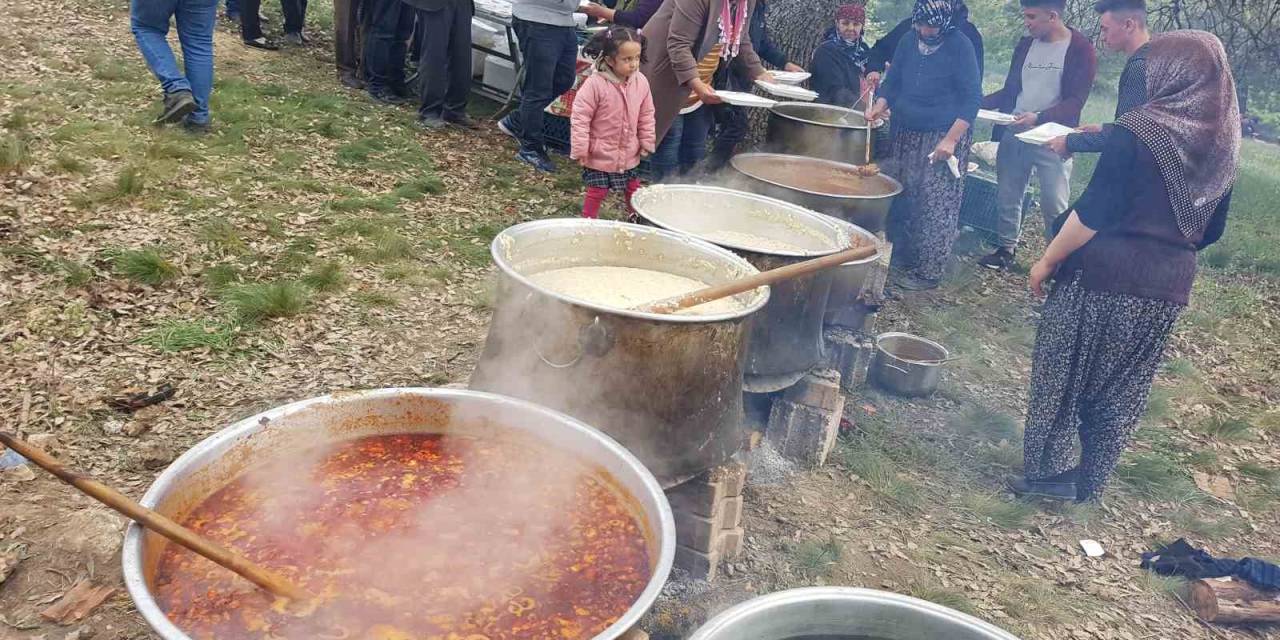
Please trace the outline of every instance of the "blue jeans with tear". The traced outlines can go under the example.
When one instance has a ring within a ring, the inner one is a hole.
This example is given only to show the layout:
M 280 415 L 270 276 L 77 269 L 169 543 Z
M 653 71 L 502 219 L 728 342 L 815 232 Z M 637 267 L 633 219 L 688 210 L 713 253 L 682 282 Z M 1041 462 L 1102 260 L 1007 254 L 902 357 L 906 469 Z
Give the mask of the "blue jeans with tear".
M 131 29 L 144 60 L 166 94 L 184 90 L 191 92 L 198 107 L 187 117 L 190 122 L 201 124 L 209 122 L 209 101 L 214 77 L 213 36 L 216 19 L 217 0 L 131 0 Z M 166 39 L 171 16 L 175 20 L 183 57 L 183 65 L 180 69 L 176 58 Z

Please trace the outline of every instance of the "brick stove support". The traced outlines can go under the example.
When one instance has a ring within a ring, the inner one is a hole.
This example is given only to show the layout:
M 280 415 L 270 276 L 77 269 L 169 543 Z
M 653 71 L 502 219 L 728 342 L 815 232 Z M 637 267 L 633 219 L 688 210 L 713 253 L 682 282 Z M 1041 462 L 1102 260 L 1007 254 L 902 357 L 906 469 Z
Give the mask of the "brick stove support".
M 839 371 L 828 370 L 820 373 L 808 374 L 773 402 L 764 438 L 783 456 L 806 467 L 815 468 L 824 464 L 828 455 L 834 446 L 845 404 L 845 397 L 841 390 Z
M 677 534 L 675 565 L 697 578 L 712 580 L 716 578 L 721 560 L 735 557 L 742 552 L 745 533 L 741 525 L 744 506 L 743 491 L 746 479 L 746 465 L 735 460 L 707 472 L 683 484 L 668 490 L 667 496 L 674 512 Z

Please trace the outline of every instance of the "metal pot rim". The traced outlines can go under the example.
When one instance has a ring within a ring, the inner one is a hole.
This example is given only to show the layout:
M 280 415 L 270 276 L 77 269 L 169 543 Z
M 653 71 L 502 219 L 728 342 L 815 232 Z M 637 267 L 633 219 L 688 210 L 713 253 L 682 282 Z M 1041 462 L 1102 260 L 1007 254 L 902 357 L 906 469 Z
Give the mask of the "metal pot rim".
M 887 332 L 876 335 L 875 344 L 877 350 L 885 355 L 901 362 L 920 367 L 940 367 L 951 357 L 948 349 L 938 342 L 916 335 L 904 332 Z M 883 341 L 892 338 L 906 338 L 920 342 L 938 350 L 943 355 L 937 359 L 942 362 L 912 360 L 888 351 L 882 344 Z
M 155 508 L 162 496 L 178 487 L 182 470 L 224 445 L 262 429 L 265 424 L 321 404 L 345 400 L 373 400 L 418 395 L 442 399 L 467 399 L 491 402 L 495 405 L 545 414 L 600 445 L 619 458 L 639 479 L 648 493 L 659 498 L 655 500 L 660 524 L 658 557 L 648 584 L 624 614 L 598 635 L 616 638 L 636 624 L 657 599 L 673 565 L 675 548 L 675 530 L 673 513 L 656 478 L 633 454 L 606 434 L 568 415 L 533 403 L 503 395 L 468 390 L 419 387 L 401 387 L 335 393 L 293 402 L 240 420 L 206 437 L 175 460 L 155 479 L 140 501 L 144 507 Z M 160 608 L 143 575 L 143 548 L 144 528 L 131 521 L 125 533 L 121 561 L 125 586 L 136 608 L 157 635 L 166 640 L 193 640 L 170 621 Z
M 1002 640 L 1019 640 L 1017 637 L 983 620 L 931 602 L 891 592 L 851 587 L 812 587 L 787 590 L 747 600 L 719 614 L 703 625 L 688 640 L 708 640 L 724 633 L 725 628 L 746 618 L 759 616 L 790 605 L 818 600 L 831 602 L 866 603 L 898 606 L 930 617 L 943 619 L 981 632 Z
M 844 107 L 819 103 L 793 101 L 777 102 L 770 110 L 770 113 L 779 117 L 810 125 L 840 129 L 863 131 L 868 129 L 867 124 L 857 125 L 845 123 L 834 123 L 812 120 L 795 115 L 779 111 L 779 107 L 793 106 L 814 107 L 853 114 L 860 115 L 856 110 Z M 884 125 L 882 121 L 878 123 L 872 123 L 869 128 L 875 130 Z
M 729 162 L 739 172 L 753 179 L 778 187 L 801 193 L 835 199 L 846 200 L 877 200 L 893 198 L 899 195 L 903 190 L 903 185 L 896 179 L 882 172 L 876 175 L 881 178 L 889 181 L 895 188 L 892 192 L 878 195 L 855 195 L 831 194 L 799 188 L 764 178 L 745 170 L 739 166 L 738 160 L 757 157 L 763 157 L 767 159 L 801 159 L 805 161 L 835 166 L 843 168 L 856 168 L 856 165 L 818 158 L 788 154 L 757 152 L 736 154 Z
M 716 193 L 763 202 L 829 228 L 837 234 L 847 234 L 851 231 L 834 222 L 831 217 L 792 203 L 762 195 L 718 186 L 690 184 L 657 184 L 641 188 L 633 197 L 633 201 L 637 198 L 644 199 L 644 194 L 682 191 L 704 193 Z M 819 257 L 836 253 L 844 249 L 844 246 L 825 250 L 807 251 L 788 251 L 782 250 L 766 251 L 731 242 L 708 239 L 697 233 L 676 227 L 667 221 L 652 217 L 636 206 L 636 212 L 643 218 L 663 229 L 690 236 L 717 246 L 755 254 L 794 257 Z
M 658 228 L 612 221 L 559 218 L 526 222 L 509 227 L 498 234 L 491 244 L 491 255 L 494 262 L 503 272 L 523 285 L 562 302 L 610 315 L 677 324 L 700 324 L 742 319 L 762 308 L 768 302 L 771 291 L 766 285 L 756 301 L 735 312 L 716 314 L 685 315 L 649 313 L 606 306 L 562 294 L 537 285 L 511 266 L 503 252 L 501 245 L 502 239 L 517 231 L 535 230 L 542 227 L 550 228 L 584 226 L 607 228 L 633 233 L 658 235 L 679 242 L 689 244 L 743 268 L 748 275 L 759 273 L 757 269 L 743 258 L 724 248 L 690 235 Z

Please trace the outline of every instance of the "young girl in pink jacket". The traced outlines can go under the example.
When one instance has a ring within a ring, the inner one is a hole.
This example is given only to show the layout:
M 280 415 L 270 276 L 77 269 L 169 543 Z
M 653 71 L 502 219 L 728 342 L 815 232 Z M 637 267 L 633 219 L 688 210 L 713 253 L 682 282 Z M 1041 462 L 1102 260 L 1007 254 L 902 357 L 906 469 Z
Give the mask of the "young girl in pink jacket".
M 587 187 L 582 216 L 597 219 L 601 205 L 611 190 L 624 192 L 628 214 L 632 214 L 631 197 L 639 185 L 636 169 L 642 158 L 655 150 L 655 128 L 654 111 L 648 80 L 638 71 L 643 57 L 643 38 L 631 28 L 612 26 L 595 36 L 584 48 L 585 54 L 596 59 L 596 71 L 579 88 L 573 103 L 571 121 L 571 157 L 583 165 L 583 178 Z

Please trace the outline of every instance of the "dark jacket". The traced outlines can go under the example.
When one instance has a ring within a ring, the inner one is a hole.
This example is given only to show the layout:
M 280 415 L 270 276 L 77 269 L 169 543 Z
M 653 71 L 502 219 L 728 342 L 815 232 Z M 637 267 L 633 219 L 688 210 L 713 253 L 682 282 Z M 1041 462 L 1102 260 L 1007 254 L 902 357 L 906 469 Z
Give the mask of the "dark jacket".
M 475 12 L 474 0 L 400 0 L 418 10 L 431 11 L 438 11 L 453 3 L 457 3 L 458 6 L 468 8 L 473 16 Z
M 1207 228 L 1196 237 L 1186 238 L 1178 227 L 1164 178 L 1150 149 L 1130 131 L 1122 127 L 1114 127 L 1087 188 L 1072 208 L 1085 226 L 1098 232 L 1090 241 L 1070 255 L 1060 270 L 1063 275 L 1080 271 L 1082 285 L 1088 289 L 1152 298 L 1187 305 L 1196 270 L 1195 252 L 1219 240 L 1225 228 L 1231 194 L 1221 200 Z
M 840 45 L 829 40 L 824 42 L 815 50 L 809 70 L 812 74 L 809 83 L 810 88 L 818 93 L 816 102 L 849 108 L 853 108 L 861 96 L 861 81 L 866 72 L 865 66 L 858 66 L 846 55 L 841 51 Z
M 643 27 L 662 4 L 664 0 L 638 0 L 631 8 L 615 10 L 613 23 L 639 30 Z M 615 8 L 618 4 L 618 0 L 603 0 L 606 7 Z
M 1059 103 L 1039 113 L 1037 120 L 1039 124 L 1054 122 L 1073 128 L 1079 125 L 1082 111 L 1088 98 L 1096 75 L 1097 61 L 1093 43 L 1081 33 L 1071 28 L 1069 43 L 1063 65 Z M 1022 73 L 1025 61 L 1034 39 L 1028 36 L 1021 39 L 1014 49 L 1011 65 L 1002 88 L 984 98 L 982 107 L 1012 114 L 1022 89 Z M 1004 127 L 997 127 L 992 136 L 998 140 L 1003 133 Z
M 1148 45 L 1142 45 L 1127 61 L 1120 77 L 1115 115 L 1118 118 L 1147 102 L 1146 69 Z M 1067 149 L 1073 153 L 1098 153 L 1102 151 L 1114 125 L 1107 122 L 1100 132 L 1077 132 L 1067 136 Z
M 936 131 L 949 129 L 958 118 L 973 124 L 981 99 L 981 86 L 973 48 L 969 40 L 957 31 L 946 36 L 937 50 L 926 56 L 919 52 L 917 35 L 913 32 L 905 36 L 895 52 L 891 69 L 885 74 L 878 96 L 885 99 L 892 111 L 893 128 L 914 131 Z
M 901 22 L 892 30 L 876 42 L 872 49 L 868 65 L 867 72 L 885 72 L 886 63 L 891 62 L 895 51 L 902 38 L 909 33 L 914 33 L 911 20 L 907 19 Z M 966 18 L 957 23 L 957 31 L 964 34 L 969 40 L 974 50 L 980 79 L 984 73 L 984 48 L 982 36 L 976 27 Z

